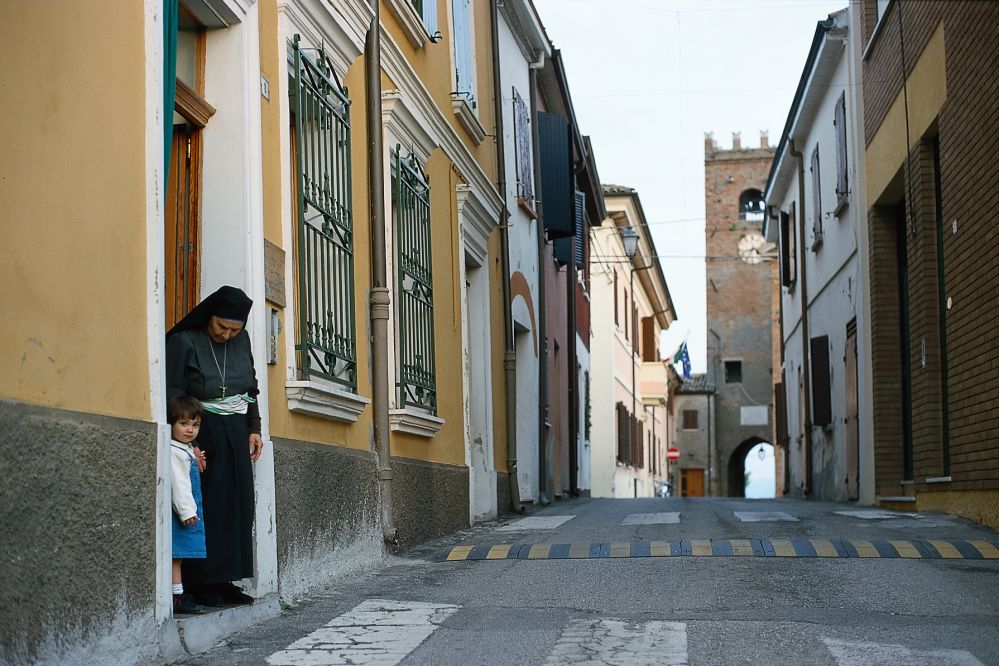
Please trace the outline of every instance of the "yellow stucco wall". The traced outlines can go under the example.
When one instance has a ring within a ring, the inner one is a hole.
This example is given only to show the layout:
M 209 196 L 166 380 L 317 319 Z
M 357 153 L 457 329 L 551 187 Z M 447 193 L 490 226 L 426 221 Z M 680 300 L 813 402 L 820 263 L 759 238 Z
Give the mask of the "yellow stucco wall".
M 391 441 L 392 455 L 429 461 L 460 465 L 465 465 L 464 440 L 463 369 L 460 279 L 460 255 L 462 251 L 457 234 L 457 205 L 455 187 L 461 181 L 451 162 L 439 148 L 430 156 L 426 169 L 431 184 L 432 260 L 434 299 L 436 378 L 438 404 L 437 415 L 445 420 L 443 427 L 430 439 L 394 432 Z
M 391 432 L 392 455 L 457 465 L 465 464 L 462 343 L 457 206 L 454 187 L 463 180 L 443 150 L 434 151 L 426 166 L 431 185 L 436 363 L 438 394 L 438 414 L 446 423 L 433 438 L 425 438 Z M 372 397 L 368 335 L 367 302 L 370 279 L 370 230 L 368 216 L 367 152 L 363 56 L 352 63 L 343 80 L 351 97 L 352 175 L 353 184 L 355 304 L 358 365 L 358 394 Z M 281 199 L 281 133 L 278 95 L 279 58 L 284 52 L 277 30 L 277 13 L 275 0 L 264 0 L 260 6 L 262 71 L 271 83 L 271 102 L 261 99 L 265 238 L 282 247 L 282 221 L 286 216 Z M 372 407 L 367 407 L 354 425 L 288 412 L 285 388 L 287 360 L 282 339 L 277 365 L 268 366 L 270 431 L 273 436 L 367 450 L 371 447 Z M 476 147 L 452 112 L 450 94 L 453 87 L 451 51 L 449 42 L 414 50 L 383 3 L 381 14 L 383 26 L 409 61 L 445 117 L 490 179 L 494 179 L 495 161 L 494 144 L 488 140 Z M 477 57 L 478 115 L 484 126 L 493 126 L 488 2 L 474 1 Z M 505 441 L 505 424 L 502 414 L 503 394 L 502 357 L 503 347 L 500 273 L 498 263 L 491 272 L 491 288 L 495 294 L 492 361 L 494 401 L 500 408 L 494 413 L 496 441 Z M 489 240 L 492 257 L 499 257 L 498 233 Z M 394 89 L 399 86 L 383 71 L 382 89 Z M 293 323 L 284 318 L 282 336 L 295 335 Z M 495 457 L 505 470 L 506 451 L 504 447 Z M 287 262 L 294 261 L 293 247 L 284 247 Z M 441 6 L 442 32 L 449 12 Z M 296 297 L 292 289 L 286 295 L 290 303 Z M 389 390 L 395 391 L 392 377 Z
M 439 29 L 444 38 L 436 44 L 428 42 L 423 48 L 417 49 L 412 46 L 395 17 L 383 1 L 380 8 L 381 21 L 385 29 L 414 70 L 417 76 L 427 89 L 435 103 L 492 182 L 496 180 L 495 145 L 489 137 L 476 146 L 454 113 L 450 95 L 455 90 L 452 32 L 451 1 L 438 3 Z M 491 50 L 491 14 L 488 0 L 472 0 L 473 25 L 475 49 L 475 62 L 476 114 L 488 134 L 494 125 Z
M 947 97 L 944 29 L 942 21 L 936 29 L 912 70 L 906 82 L 907 95 L 900 91 L 866 150 L 867 188 L 867 199 L 872 205 L 876 205 L 901 168 L 908 153 L 924 135 L 936 119 Z M 907 96 L 909 141 L 906 143 L 906 98 Z
M 920 511 L 933 511 L 946 512 L 976 521 L 992 529 L 999 529 L 999 491 L 993 490 L 984 490 L 980 491 L 936 492 L 917 493 L 916 509 Z
M 102 0 L 65 0 L 58 2 L 3 2 L 0 39 L 5 54 L 0 60 L 0 141 L 0 187 L 5 251 L 0 270 L 4 316 L 0 320 L 0 397 L 62 408 L 146 420 L 151 418 L 147 342 L 145 61 L 143 4 Z
M 354 239 L 355 310 L 358 369 L 358 394 L 368 398 L 372 396 L 368 340 L 367 295 L 370 282 L 370 229 L 368 221 L 367 140 L 365 113 L 364 63 L 362 56 L 352 63 L 342 80 L 350 95 L 352 192 Z M 270 103 L 262 99 L 262 136 L 264 187 L 264 211 L 265 239 L 283 248 L 286 262 L 294 269 L 294 247 L 283 247 L 282 222 L 292 212 L 282 210 L 281 190 L 282 180 L 291 176 L 281 174 L 280 112 L 279 59 L 286 51 L 277 29 L 277 12 L 273 0 L 268 0 L 261 5 L 261 64 L 272 90 Z M 270 431 L 272 436 L 302 441 L 367 450 L 371 447 L 372 408 L 368 405 L 355 424 L 351 424 L 289 412 L 286 394 L 287 369 L 286 336 L 294 338 L 296 323 L 286 317 L 286 310 L 278 308 L 282 321 L 282 332 L 278 347 L 277 363 L 268 367 Z M 285 296 L 289 305 L 297 300 L 296 285 L 288 285 Z M 267 66 L 273 67 L 273 74 L 268 74 Z M 295 204 L 289 202 L 292 211 Z

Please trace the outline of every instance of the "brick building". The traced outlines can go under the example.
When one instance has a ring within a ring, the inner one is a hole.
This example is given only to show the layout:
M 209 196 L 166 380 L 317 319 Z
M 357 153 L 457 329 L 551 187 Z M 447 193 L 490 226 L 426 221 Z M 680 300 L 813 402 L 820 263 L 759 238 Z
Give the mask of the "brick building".
M 740 136 L 735 133 L 732 150 L 721 150 L 710 134 L 705 137 L 706 252 L 708 351 L 707 381 L 716 388 L 714 421 L 716 455 L 712 459 L 705 482 L 705 495 L 742 496 L 744 492 L 744 462 L 746 454 L 758 443 L 773 441 L 772 419 L 773 369 L 779 337 L 773 333 L 778 272 L 772 245 L 764 240 L 760 230 L 764 216 L 763 191 L 774 153 L 764 132 L 758 148 L 742 148 Z
M 999 62 L 999 2 L 925 2 L 867 0 L 863 4 L 863 96 L 869 236 L 875 466 L 878 500 L 885 505 L 924 510 L 945 510 L 999 527 L 999 338 L 995 334 L 999 296 L 999 236 L 992 216 L 999 203 L 999 174 L 993 164 L 999 148 L 999 73 L 989 63 Z

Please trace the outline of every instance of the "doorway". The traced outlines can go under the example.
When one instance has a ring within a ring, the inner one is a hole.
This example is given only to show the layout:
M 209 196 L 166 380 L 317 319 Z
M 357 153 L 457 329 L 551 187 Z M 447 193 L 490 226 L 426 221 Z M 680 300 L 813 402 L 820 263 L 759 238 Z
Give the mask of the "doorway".
M 465 286 L 466 334 L 467 342 L 465 357 L 468 381 L 466 392 L 466 445 L 470 476 L 470 520 L 476 522 L 495 517 L 497 510 L 496 479 L 493 451 L 491 412 L 491 374 L 489 370 L 492 356 L 489 341 L 488 317 L 489 298 L 486 273 L 469 253 L 465 253 Z
M 848 322 L 845 355 L 845 386 L 846 470 L 847 500 L 859 500 L 859 425 L 857 359 L 857 329 L 856 318 Z
M 704 469 L 699 468 L 680 469 L 680 497 L 704 497 Z

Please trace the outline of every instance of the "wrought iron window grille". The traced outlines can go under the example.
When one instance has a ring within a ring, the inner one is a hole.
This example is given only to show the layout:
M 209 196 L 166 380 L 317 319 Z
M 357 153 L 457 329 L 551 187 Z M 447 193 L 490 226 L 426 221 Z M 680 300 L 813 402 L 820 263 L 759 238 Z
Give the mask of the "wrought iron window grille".
M 392 174 L 392 198 L 397 267 L 397 399 L 399 408 L 416 407 L 435 414 L 437 407 L 432 270 L 431 219 L 430 214 L 430 180 L 414 155 L 403 158 L 400 145 L 391 152 Z
M 296 201 L 296 263 L 298 285 L 297 364 L 299 379 L 323 378 L 356 393 L 357 377 L 351 187 L 349 92 L 340 82 L 323 45 L 316 49 L 305 49 L 300 44 L 300 36 L 296 34 L 288 49 L 293 68 L 290 94 L 294 125 L 294 150 Z

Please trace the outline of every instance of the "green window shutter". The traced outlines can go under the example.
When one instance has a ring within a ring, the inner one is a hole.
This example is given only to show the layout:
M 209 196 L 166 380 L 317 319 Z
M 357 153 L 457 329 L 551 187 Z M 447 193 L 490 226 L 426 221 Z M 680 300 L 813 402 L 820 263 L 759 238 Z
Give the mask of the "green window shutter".
M 550 239 L 570 237 L 574 235 L 574 216 L 573 212 L 574 190 L 572 185 L 570 135 L 570 127 L 566 117 L 539 111 L 538 118 L 540 170 L 542 209 L 542 217 L 547 234 Z
M 349 99 L 345 88 L 339 83 L 330 61 L 321 49 L 312 57 L 306 55 L 297 34 L 289 47 L 293 68 L 290 92 L 294 126 L 294 161 L 296 192 L 296 255 L 299 298 L 296 345 L 298 370 L 301 378 L 318 377 L 325 378 L 353 392 L 357 384 L 354 296 Z
M 398 407 L 414 406 L 435 413 L 437 409 L 436 390 L 430 199 L 430 182 L 415 157 L 403 158 L 398 146 L 391 154 L 393 181 L 392 185 L 397 269 L 397 396 Z

